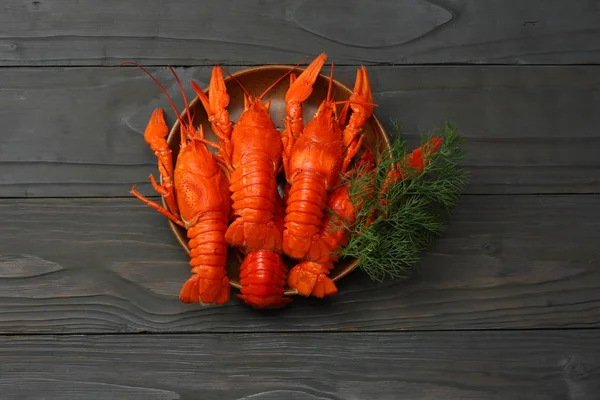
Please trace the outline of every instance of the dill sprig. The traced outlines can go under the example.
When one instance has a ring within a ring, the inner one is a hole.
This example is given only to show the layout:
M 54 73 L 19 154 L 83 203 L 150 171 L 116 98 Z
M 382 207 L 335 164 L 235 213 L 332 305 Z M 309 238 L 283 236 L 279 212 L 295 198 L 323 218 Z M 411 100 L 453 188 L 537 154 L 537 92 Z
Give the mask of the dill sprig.
M 464 156 L 461 146 L 462 140 L 453 125 L 448 122 L 444 129 L 421 135 L 421 145 L 427 144 L 435 135 L 441 137 L 442 141 L 436 152 L 423 158 L 428 161 L 422 172 L 402 161 L 409 152 L 406 142 L 400 139 L 400 131 L 396 124 L 397 135 L 389 150 L 380 150 L 375 152 L 375 169 L 371 175 L 361 167 L 342 178 L 349 189 L 348 193 L 355 209 L 358 210 L 355 224 L 343 227 L 349 230 L 349 242 L 337 255 L 341 258 L 350 257 L 358 259 L 357 267 L 365 272 L 372 280 L 381 281 L 387 276 L 394 278 L 403 277 L 419 262 L 421 254 L 444 229 L 445 222 L 450 215 L 468 181 L 468 173 L 458 165 Z M 386 185 L 387 191 L 383 189 L 386 178 L 396 162 L 404 168 L 404 179 Z M 375 149 L 385 149 L 385 146 L 375 146 Z

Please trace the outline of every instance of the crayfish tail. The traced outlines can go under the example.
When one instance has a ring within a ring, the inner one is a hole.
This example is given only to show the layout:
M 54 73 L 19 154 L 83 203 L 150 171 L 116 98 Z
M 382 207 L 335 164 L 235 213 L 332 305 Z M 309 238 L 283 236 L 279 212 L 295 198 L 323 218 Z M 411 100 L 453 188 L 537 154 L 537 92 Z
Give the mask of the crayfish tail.
M 224 304 L 230 300 L 230 286 L 226 268 L 227 258 L 227 245 L 224 238 L 224 232 L 226 228 L 226 214 L 221 212 L 205 213 L 195 226 L 187 230 L 187 234 L 190 239 L 189 243 L 190 251 L 190 262 L 192 275 L 183 286 L 180 293 L 180 301 L 185 303 Z
M 256 250 L 248 253 L 240 267 L 240 283 L 242 287 L 240 291 L 236 296 L 252 307 L 258 309 L 269 309 L 282 308 L 291 302 L 292 299 L 284 296 L 284 292 L 287 274 L 287 269 L 280 255 L 274 252 L 265 250 Z
M 282 245 L 282 236 L 281 229 L 272 221 L 266 224 L 261 223 L 245 222 L 239 217 L 229 226 L 225 236 L 227 243 L 234 247 L 242 247 L 250 249 L 261 249 L 271 251 L 278 251 Z
M 284 220 L 283 245 L 283 252 L 294 259 L 303 259 L 308 255 L 314 242 L 319 240 L 320 232 L 325 212 L 327 196 L 327 190 L 325 181 L 317 174 L 311 171 L 301 171 L 294 179 L 287 197 L 286 212 Z M 313 248 L 313 257 L 315 248 Z
M 332 246 L 321 236 L 312 241 L 306 256 L 307 259 L 320 263 L 326 262 L 330 259 L 332 251 Z
M 230 286 L 227 276 L 224 277 L 219 281 L 204 279 L 198 274 L 193 274 L 183 286 L 180 292 L 180 301 L 183 303 L 191 303 L 214 304 L 222 305 L 228 302 L 230 298 Z
M 277 220 L 282 218 L 277 215 L 280 199 L 278 192 L 276 176 L 272 158 L 265 152 L 259 151 L 252 153 L 250 151 L 243 156 L 239 166 L 232 174 L 229 185 L 233 202 L 232 207 L 235 215 L 234 220 L 229 226 L 226 232 L 226 241 L 233 247 L 243 247 L 250 250 L 262 249 L 272 251 L 280 251 L 282 243 L 282 227 L 277 225 Z
M 290 270 L 287 283 L 289 287 L 297 290 L 300 295 L 307 296 L 312 295 L 321 299 L 326 296 L 335 295 L 338 291 L 336 286 L 332 279 L 328 276 L 330 271 L 334 267 L 331 261 L 324 263 L 318 263 L 311 261 L 302 261 Z

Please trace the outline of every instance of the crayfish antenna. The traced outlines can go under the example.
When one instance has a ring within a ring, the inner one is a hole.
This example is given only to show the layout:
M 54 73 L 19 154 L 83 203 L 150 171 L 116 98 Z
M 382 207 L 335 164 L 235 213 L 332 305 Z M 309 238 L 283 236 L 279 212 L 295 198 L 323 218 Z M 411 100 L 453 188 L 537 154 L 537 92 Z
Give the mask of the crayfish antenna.
M 308 57 L 305 57 L 302 61 L 294 66 L 291 70 L 284 74 L 280 77 L 263 92 L 258 98 L 260 100 L 271 90 L 286 77 L 295 71 L 295 69 Z
M 123 65 L 130 64 L 136 66 L 146 73 L 159 87 L 163 92 L 167 98 L 176 115 L 176 116 L 179 121 L 181 127 L 185 126 L 180 116 L 180 114 L 173 101 L 166 90 L 160 82 L 147 70 L 143 67 L 137 63 L 133 62 L 124 62 L 119 65 L 120 68 Z M 183 137 L 182 142 L 183 144 Z
M 174 76 L 180 89 L 184 102 L 186 110 L 185 113 L 188 119 L 189 126 L 187 127 L 186 131 L 190 129 L 192 129 L 193 125 L 192 119 L 189 112 L 189 105 L 184 89 L 180 80 L 178 76 L 172 67 L 169 65 L 168 67 Z M 182 145 L 186 142 L 183 136 L 183 125 L 181 125 L 182 130 L 181 128 L 180 130 L 181 134 L 181 143 Z M 180 124 L 182 124 L 181 119 L 180 120 Z M 188 134 L 189 136 L 189 132 L 185 132 Z
M 334 64 L 332 61 L 331 67 L 328 90 L 326 100 L 328 103 L 331 102 L 332 91 L 333 85 L 333 78 L 334 68 Z

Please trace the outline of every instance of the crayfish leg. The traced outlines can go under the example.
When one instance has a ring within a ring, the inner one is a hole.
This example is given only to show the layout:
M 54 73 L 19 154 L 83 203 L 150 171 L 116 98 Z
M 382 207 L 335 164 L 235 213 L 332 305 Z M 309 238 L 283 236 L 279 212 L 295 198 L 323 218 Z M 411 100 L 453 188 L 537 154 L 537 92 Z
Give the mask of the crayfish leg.
M 157 183 L 153 175 L 150 175 L 149 179 L 155 191 L 163 196 L 169 210 L 173 211 L 174 215 L 179 213 L 178 209 L 175 197 L 174 198 L 175 193 L 172 185 L 171 177 L 163 177 L 164 182 L 161 186 Z
M 134 185 L 131 190 L 130 193 L 136 197 L 149 206 L 153 208 L 163 215 L 178 225 L 185 228 L 185 224 L 181 220 L 181 219 L 170 212 L 160 205 L 148 199 L 135 190 L 136 185 Z

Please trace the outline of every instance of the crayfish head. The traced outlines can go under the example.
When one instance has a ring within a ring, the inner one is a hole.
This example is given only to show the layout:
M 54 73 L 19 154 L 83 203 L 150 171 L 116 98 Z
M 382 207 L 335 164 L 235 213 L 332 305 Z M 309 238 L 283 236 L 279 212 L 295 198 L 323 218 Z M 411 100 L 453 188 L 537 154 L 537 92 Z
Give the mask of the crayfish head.
M 177 156 L 176 170 L 185 171 L 198 176 L 204 176 L 208 177 L 213 175 L 218 171 L 218 166 L 214 157 L 205 144 L 198 140 L 193 139 L 188 141 L 185 145 L 181 147 L 178 157 Z
M 272 119 L 268 109 L 269 104 L 264 104 L 261 100 L 256 98 L 251 100 L 252 101 L 238 118 L 237 122 L 232 134 L 231 141 L 233 145 L 232 161 L 234 165 L 237 165 L 245 155 L 256 153 L 267 153 L 273 162 L 273 169 L 277 169 L 280 162 L 282 149 L 281 134 L 278 130 Z
M 315 141 L 324 143 L 342 140 L 342 131 L 337 121 L 337 117 L 335 107 L 332 102 L 324 101 L 319 107 L 313 118 L 306 126 L 303 135 L 310 138 Z
M 323 112 L 317 113 L 313 119 L 307 124 L 302 134 L 295 143 L 290 160 L 290 175 L 293 176 L 297 172 L 304 170 L 311 170 L 317 173 L 323 177 L 326 183 L 328 190 L 334 187 L 338 180 L 341 169 L 344 156 L 344 149 L 342 136 L 342 132 L 334 117 L 334 112 L 324 107 Z
M 221 211 L 228 214 L 230 207 L 230 199 L 227 179 L 222 171 L 218 166 L 215 159 L 204 143 L 198 140 L 190 140 L 181 149 L 177 159 L 174 176 L 174 182 L 176 189 L 178 204 L 182 220 L 192 226 L 201 214 L 211 211 Z
M 247 103 L 244 110 L 238 118 L 237 125 L 271 126 L 276 127 L 275 126 L 269 113 L 270 103 L 270 99 L 267 103 L 263 103 L 259 98 L 246 98 Z

